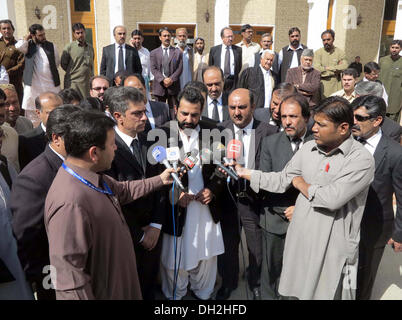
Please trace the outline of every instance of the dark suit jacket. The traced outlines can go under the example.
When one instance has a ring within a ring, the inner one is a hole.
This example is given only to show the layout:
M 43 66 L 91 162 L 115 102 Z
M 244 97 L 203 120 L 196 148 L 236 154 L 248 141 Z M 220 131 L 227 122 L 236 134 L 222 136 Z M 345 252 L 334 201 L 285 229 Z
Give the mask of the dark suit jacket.
M 265 91 L 264 76 L 261 70 L 260 64 L 256 66 L 248 68 L 243 71 L 240 77 L 238 84 L 238 88 L 244 88 L 248 89 L 254 93 L 255 102 L 256 108 L 263 108 L 265 101 Z M 274 88 L 276 83 L 278 83 L 278 78 L 276 74 L 275 75 L 271 69 L 272 78 L 271 80 L 273 81 L 271 90 Z
M 170 87 L 166 88 L 163 85 L 163 81 L 165 78 L 163 75 L 163 68 L 162 63 L 163 53 L 162 46 L 161 46 L 151 51 L 150 55 L 150 59 L 151 71 L 154 77 L 153 86 L 153 94 L 159 96 L 165 96 L 166 93 L 170 95 L 177 95 L 180 91 L 180 76 L 183 70 L 183 66 L 182 53 L 180 49 L 169 46 L 169 78 L 172 79 L 173 83 Z
M 154 119 L 155 123 L 155 127 L 158 128 L 162 126 L 165 123 L 171 120 L 170 117 L 169 108 L 167 104 L 162 102 L 153 101 L 149 101 Z M 152 128 L 148 119 L 146 125 L 144 132 L 145 134 L 149 132 Z
M 230 118 L 228 110 L 228 96 L 227 94 L 223 92 L 222 95 L 222 107 L 223 121 L 229 120 Z M 205 121 L 210 121 L 211 123 L 218 124 L 219 122 L 208 117 L 208 109 L 207 102 L 206 102 L 202 112 L 202 119 Z
M 115 66 L 117 62 L 118 64 L 118 59 L 115 55 L 115 44 L 111 44 L 103 48 L 101 64 L 100 69 L 100 74 L 106 76 L 110 81 L 112 86 L 115 73 Z M 127 44 L 125 46 L 126 51 L 125 60 L 126 70 L 130 73 L 137 73 L 141 74 L 142 70 L 142 66 L 137 50 L 133 47 Z
M 375 165 L 375 171 L 374 180 L 370 186 L 365 209 L 362 220 L 361 227 L 361 241 L 384 246 L 391 237 L 398 242 L 402 242 L 402 146 L 383 134 L 374 153 Z M 394 225 L 394 229 L 392 235 L 389 231 L 384 233 L 381 227 L 384 221 L 390 221 L 394 220 L 393 202 L 393 194 L 395 193 L 397 201 L 397 207 Z
M 294 187 L 290 187 L 285 193 L 272 193 L 264 191 L 260 193 L 262 201 L 262 207 L 260 219 L 260 226 L 264 229 L 271 233 L 278 234 L 286 234 L 289 222 L 285 216 L 284 211 L 287 207 L 295 205 L 296 199 L 299 193 Z M 261 147 L 261 153 L 259 169 L 264 172 L 281 172 L 286 165 L 293 156 L 293 152 L 290 141 L 285 132 L 283 131 L 271 136 L 269 136 L 263 139 Z M 312 136 L 307 135 L 304 142 L 311 140 Z
M 32 280 L 36 277 L 43 276 L 42 270 L 45 265 L 49 265 L 49 257 L 48 240 L 45 229 L 44 222 L 44 210 L 45 200 L 49 189 L 62 163 L 62 159 L 51 150 L 49 146 L 46 146 L 45 151 L 28 164 L 21 172 L 13 183 L 10 199 L 10 205 L 13 216 L 12 223 L 13 230 L 18 244 L 18 255 L 28 280 Z
M 279 75 L 279 71 L 280 69 L 278 63 L 278 53 L 275 52 L 275 55 L 273 63 L 271 68 L 273 72 L 274 73 L 278 75 Z M 255 61 L 254 67 L 258 65 L 260 65 L 261 56 L 262 52 L 257 52 L 254 57 Z
M 123 214 L 129 227 L 134 243 L 138 244 L 144 233 L 141 228 L 148 225 L 152 222 L 162 224 L 163 222 L 161 215 L 166 214 L 163 212 L 158 212 L 158 205 L 160 198 L 158 192 L 153 192 L 130 203 L 122 206 Z M 157 175 L 158 173 L 158 169 L 147 161 L 145 168 L 141 166 L 129 148 L 116 132 L 115 138 L 117 148 L 115 152 L 115 156 L 110 169 L 105 173 L 118 181 L 139 180 Z M 147 152 L 149 145 L 145 134 L 138 134 L 141 145 L 142 157 L 145 161 L 147 158 Z
M 40 124 L 39 126 L 28 132 L 24 134 L 19 136 L 19 142 L 18 149 L 19 161 L 21 170 L 30 162 L 34 159 L 44 151 L 47 143 L 45 133 Z
M 399 143 L 401 142 L 402 134 L 402 126 L 399 125 L 399 124 L 392 120 L 387 117 L 385 117 L 381 128 L 382 128 L 383 133 L 392 139 Z
M 215 223 L 220 221 L 222 213 L 222 208 L 220 198 L 224 188 L 225 180 L 224 175 L 217 170 L 216 165 L 211 163 L 202 165 L 202 173 L 204 184 L 204 188 L 210 189 L 214 195 L 213 200 L 208 205 L 213 219 Z M 173 225 L 172 212 L 171 195 L 165 197 L 167 198 L 164 204 L 164 212 L 166 212 L 165 221 L 163 225 L 162 231 L 171 235 L 173 235 Z M 177 139 L 178 137 L 177 145 L 181 150 L 181 158 L 184 159 L 183 148 L 183 143 L 178 132 L 178 128 L 177 121 L 171 121 L 165 124 L 161 129 L 165 131 L 168 138 L 173 137 Z M 182 208 L 177 203 L 174 207 L 174 212 L 176 232 L 176 236 L 180 236 L 185 223 L 186 213 L 186 208 Z M 212 137 L 207 141 L 202 141 L 202 133 L 200 130 L 199 141 L 199 147 L 201 151 L 205 147 L 212 145 Z M 213 130 L 216 126 L 208 122 L 200 120 L 199 124 L 201 129 Z M 188 189 L 188 175 L 184 174 L 181 178 L 182 183 L 185 188 L 186 193 Z M 164 188 L 165 194 L 170 194 L 171 186 L 169 186 Z M 166 148 L 166 141 L 159 144 Z
M 299 86 L 298 91 L 302 93 L 307 93 L 308 95 L 304 95 L 309 102 L 310 107 L 314 107 L 320 103 L 320 96 L 321 74 L 319 70 L 311 69 L 307 74 L 304 83 L 302 83 L 303 79 L 302 72 L 302 67 L 300 66 L 295 68 L 292 68 L 287 71 L 286 82 L 290 83 L 294 85 L 298 84 Z
M 233 82 L 234 86 L 232 88 L 228 88 L 226 84 L 225 85 L 225 91 L 227 91 L 231 89 L 235 89 L 242 66 L 242 48 L 239 47 L 235 45 L 230 46 L 232 47 L 234 58 L 235 68 L 233 77 L 229 77 Z M 221 68 L 221 61 L 222 45 L 223 44 L 212 47 L 210 50 L 209 57 L 209 65 L 213 65 L 218 67 Z M 225 78 L 225 82 L 228 83 L 226 80 Z

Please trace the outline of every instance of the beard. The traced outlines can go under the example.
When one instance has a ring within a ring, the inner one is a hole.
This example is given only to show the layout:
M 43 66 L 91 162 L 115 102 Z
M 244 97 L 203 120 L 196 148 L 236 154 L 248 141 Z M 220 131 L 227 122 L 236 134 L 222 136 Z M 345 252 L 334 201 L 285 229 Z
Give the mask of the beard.
M 178 121 L 178 125 L 181 130 L 190 129 L 195 129 L 198 124 L 188 123 L 184 121 L 181 121 L 183 122 Z
M 291 45 L 294 47 L 298 47 L 300 42 L 298 41 L 300 40 L 295 40 L 291 42 Z
M 185 48 L 186 46 L 186 42 L 184 41 L 179 41 L 178 46 L 182 48 Z

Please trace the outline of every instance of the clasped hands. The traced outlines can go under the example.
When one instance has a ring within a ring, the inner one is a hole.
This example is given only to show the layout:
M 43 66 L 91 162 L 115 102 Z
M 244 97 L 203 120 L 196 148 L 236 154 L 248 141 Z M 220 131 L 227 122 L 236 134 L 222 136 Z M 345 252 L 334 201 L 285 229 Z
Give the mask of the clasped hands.
M 182 207 L 187 207 L 190 202 L 194 200 L 199 202 L 205 205 L 207 205 L 212 201 L 213 195 L 212 191 L 208 188 L 204 188 L 196 194 L 191 194 L 184 192 L 181 193 L 179 199 L 179 205 Z

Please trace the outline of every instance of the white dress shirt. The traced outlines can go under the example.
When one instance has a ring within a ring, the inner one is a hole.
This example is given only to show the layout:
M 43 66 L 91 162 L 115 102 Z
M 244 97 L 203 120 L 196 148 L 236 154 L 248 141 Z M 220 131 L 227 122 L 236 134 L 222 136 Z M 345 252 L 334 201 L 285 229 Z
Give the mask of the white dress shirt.
M 303 146 L 305 137 L 307 132 L 307 128 L 304 134 L 300 139 L 301 139 L 301 142 L 299 144 L 299 149 Z M 294 141 L 290 140 L 293 153 L 294 152 L 295 152 L 296 147 L 296 143 Z
M 222 93 L 218 99 L 216 99 L 218 103 L 217 104 L 219 119 L 220 122 L 224 121 L 223 120 L 223 114 L 222 97 Z M 211 99 L 208 95 L 207 100 L 208 114 L 208 118 L 212 119 L 213 113 L 214 104 L 213 103 L 213 99 Z
M 0 84 L 9 84 L 9 76 L 4 66 L 2 65 L 0 65 Z
M 118 68 L 119 63 L 118 58 L 119 60 L 119 55 L 120 45 L 116 43 L 115 44 L 115 68 L 114 73 L 117 73 L 119 71 Z M 125 64 L 126 56 L 126 44 L 124 44 L 122 45 L 123 53 L 123 60 L 124 68 L 126 71 L 126 62 Z
M 138 140 L 138 136 L 137 134 L 134 138 L 124 133 L 116 126 L 114 127 L 115 131 L 120 137 L 131 151 L 133 153 L 134 151 L 132 145 L 132 141 L 134 140 Z M 149 226 L 156 228 L 160 230 L 161 230 L 162 226 L 161 224 L 154 223 L 150 223 Z M 140 244 L 143 240 L 144 236 L 141 237 Z
M 149 101 L 148 100 L 145 106 L 146 106 L 146 115 L 150 123 L 152 129 L 155 129 L 156 123 L 155 125 L 155 120 L 153 115 L 151 106 L 150 105 Z
M 65 161 L 65 158 L 60 154 L 52 148 L 51 144 L 49 142 L 49 147 L 63 162 Z
M 243 144 L 244 167 L 246 168 L 250 168 L 249 157 L 250 154 L 255 154 L 255 147 L 254 142 L 255 144 L 255 139 L 252 139 L 253 133 L 252 131 L 254 119 L 252 117 L 252 119 L 248 125 L 242 129 L 238 127 L 234 124 L 234 130 L 236 138 L 236 139 L 240 140 Z
M 145 79 L 148 78 L 151 82 L 154 78 L 151 72 L 150 61 L 150 54 L 149 50 L 143 47 L 142 47 L 138 50 L 137 50 L 141 61 L 142 69 L 142 75 Z M 124 55 L 124 50 L 123 53 Z
M 287 51 L 292 50 L 293 52 L 292 61 L 290 66 L 289 69 L 291 68 L 298 67 L 299 65 L 298 57 L 297 54 L 297 50 L 302 49 L 303 49 L 303 47 L 300 43 L 298 47 L 296 50 L 293 50 L 289 44 L 288 48 L 286 49 Z M 278 55 L 278 66 L 281 66 L 283 59 L 283 50 L 280 50 L 279 54 Z
M 235 71 L 235 66 L 234 55 L 233 51 L 232 46 L 229 47 L 230 57 L 230 75 L 234 75 Z M 227 46 L 223 44 L 222 43 L 221 60 L 221 66 L 220 66 L 223 72 L 224 71 L 225 61 L 226 50 Z
M 373 155 L 382 136 L 382 131 L 380 128 L 379 131 L 371 137 L 368 139 L 367 139 L 365 144 L 364 145 L 365 148 Z
M 272 88 L 273 90 L 272 83 L 272 75 L 270 70 L 265 70 L 261 65 L 259 66 L 264 76 L 264 89 L 265 95 L 264 104 L 264 108 L 269 108 L 270 106 L 271 99 L 272 95 Z

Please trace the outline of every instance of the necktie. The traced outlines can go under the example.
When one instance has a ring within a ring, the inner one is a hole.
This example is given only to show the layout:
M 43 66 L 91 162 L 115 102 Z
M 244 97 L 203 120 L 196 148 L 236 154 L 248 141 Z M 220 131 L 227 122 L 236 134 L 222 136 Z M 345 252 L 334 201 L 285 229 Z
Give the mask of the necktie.
M 225 58 L 224 67 L 224 74 L 225 76 L 230 75 L 231 71 L 230 73 L 230 51 L 228 45 L 226 48 Z
M 119 50 L 118 67 L 118 71 L 123 71 L 125 70 L 124 65 L 123 51 L 123 47 L 121 46 L 119 46 Z
M 138 139 L 134 139 L 131 144 L 133 148 L 133 154 L 143 171 L 144 171 L 144 165 L 142 157 L 142 154 L 140 146 Z
M 164 50 L 162 61 L 163 73 L 167 78 L 169 75 L 169 63 L 168 48 L 163 48 Z
M 302 141 L 300 138 L 295 138 L 291 141 L 295 144 L 294 154 L 295 153 L 299 150 L 300 145 Z
M 220 120 L 218 111 L 217 104 L 218 103 L 216 99 L 215 98 L 212 102 L 214 106 L 213 109 L 212 115 L 212 119 L 215 120 L 219 122 Z

